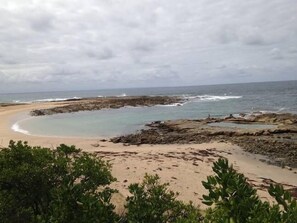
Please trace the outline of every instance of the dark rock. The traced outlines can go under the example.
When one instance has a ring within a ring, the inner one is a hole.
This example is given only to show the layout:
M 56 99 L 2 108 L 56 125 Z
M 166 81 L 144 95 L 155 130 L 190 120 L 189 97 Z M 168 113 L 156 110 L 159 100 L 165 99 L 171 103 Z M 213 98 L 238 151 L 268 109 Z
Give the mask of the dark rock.
M 242 120 L 237 118 L 229 119 L 233 122 L 242 122 L 246 124 L 260 123 L 265 124 L 273 122 L 279 126 L 275 129 L 260 130 L 244 129 L 235 130 L 231 128 L 213 127 L 206 125 L 210 122 L 223 121 L 219 118 L 217 119 L 207 120 L 203 119 L 199 120 L 180 120 L 161 122 L 159 121 L 149 124 L 150 128 L 148 129 L 144 129 L 138 133 L 112 138 L 111 141 L 115 143 L 127 143 L 136 145 L 145 144 L 171 144 L 175 143 L 179 144 L 192 143 L 206 143 L 212 141 L 219 141 L 230 142 L 239 146 L 249 152 L 268 156 L 273 164 L 280 165 L 280 163 L 273 160 L 282 157 L 282 165 L 286 165 L 292 167 L 297 167 L 297 128 L 296 124 L 292 125 L 286 125 L 282 123 L 290 118 L 295 120 L 297 115 L 276 115 L 262 115 L 256 116 L 251 119 Z
M 51 115 L 61 113 L 69 113 L 81 111 L 85 111 L 100 110 L 106 108 L 116 109 L 127 106 L 134 106 L 132 107 L 142 106 L 165 105 L 182 102 L 184 99 L 178 97 L 160 96 L 131 96 L 129 97 L 115 97 L 93 98 L 88 98 L 76 100 L 72 100 L 60 102 L 59 106 L 51 108 L 45 109 L 39 109 L 31 111 L 30 114 L 33 116 Z

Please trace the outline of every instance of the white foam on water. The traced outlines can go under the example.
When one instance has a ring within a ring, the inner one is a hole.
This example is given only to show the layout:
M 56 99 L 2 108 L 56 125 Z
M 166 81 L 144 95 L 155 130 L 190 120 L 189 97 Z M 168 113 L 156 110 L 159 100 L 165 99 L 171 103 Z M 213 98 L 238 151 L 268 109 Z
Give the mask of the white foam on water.
M 197 102 L 202 101 L 219 101 L 223 100 L 238 99 L 242 98 L 242 96 L 230 96 L 224 95 L 224 96 L 208 95 L 202 95 L 192 96 L 188 96 L 184 95 L 185 99 L 186 99 Z
M 115 97 L 126 97 L 128 95 L 125 93 L 120 94 L 122 95 L 118 95 Z
M 23 134 L 30 135 L 29 131 L 22 129 L 20 127 L 18 123 L 15 123 L 11 128 L 13 131 L 22 133 Z
M 70 98 L 52 98 L 42 99 L 32 101 L 34 102 L 52 102 L 65 101 L 75 99 L 73 100 L 77 99 L 81 99 L 81 97 L 74 97 Z
M 14 100 L 11 102 L 18 104 L 28 104 L 33 102 L 31 101 L 24 101 L 18 100 Z
M 257 110 L 249 112 L 249 113 L 246 114 L 250 115 L 260 115 L 264 114 L 279 113 L 283 113 L 281 112 L 289 110 L 289 108 L 283 107 L 281 108 L 280 108 L 276 110 L 258 110 L 257 112 Z
M 279 111 L 276 112 L 281 112 L 289 109 L 285 107 L 283 107 L 277 110 Z
M 157 105 L 155 106 L 162 107 L 173 107 L 182 106 L 186 103 L 171 103 L 173 104 L 161 105 Z

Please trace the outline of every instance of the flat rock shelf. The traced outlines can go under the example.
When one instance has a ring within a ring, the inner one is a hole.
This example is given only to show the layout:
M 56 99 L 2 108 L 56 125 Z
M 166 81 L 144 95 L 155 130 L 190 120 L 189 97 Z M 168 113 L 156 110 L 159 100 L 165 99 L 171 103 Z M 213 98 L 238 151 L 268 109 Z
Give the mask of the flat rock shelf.
M 58 103 L 58 105 L 52 108 L 42 109 L 37 109 L 30 112 L 31 116 L 37 116 L 50 115 L 62 113 L 70 113 L 82 111 L 91 111 L 105 109 L 116 109 L 127 106 L 137 107 L 138 106 L 146 106 L 163 105 L 167 105 L 172 104 L 181 103 L 185 101 L 185 99 L 179 97 L 161 96 L 131 96 L 127 97 L 108 97 L 92 98 L 74 99 L 68 100 Z
M 230 122 L 213 122 L 215 123 L 210 123 L 207 125 L 215 127 L 221 127 L 225 128 L 226 127 L 230 128 L 247 129 L 259 129 L 257 130 L 266 129 L 272 129 L 277 128 L 277 125 L 265 124 L 242 124 Z
M 240 146 L 245 150 L 252 153 L 266 155 L 270 158 L 270 162 L 275 165 L 297 167 L 297 114 L 279 114 L 271 113 L 239 118 L 230 117 L 226 118 L 213 118 L 190 120 L 173 120 L 163 122 L 159 121 L 148 124 L 149 129 L 142 130 L 136 133 L 112 138 L 111 141 L 115 143 L 123 143 L 127 145 L 132 144 L 136 145 L 145 144 L 172 144 L 205 143 L 213 141 L 226 142 L 230 142 Z M 244 125 L 246 128 L 237 128 L 231 127 L 228 125 Z M 253 128 L 258 125 L 265 126 L 265 129 Z M 216 125 L 221 123 L 225 123 L 224 127 Z

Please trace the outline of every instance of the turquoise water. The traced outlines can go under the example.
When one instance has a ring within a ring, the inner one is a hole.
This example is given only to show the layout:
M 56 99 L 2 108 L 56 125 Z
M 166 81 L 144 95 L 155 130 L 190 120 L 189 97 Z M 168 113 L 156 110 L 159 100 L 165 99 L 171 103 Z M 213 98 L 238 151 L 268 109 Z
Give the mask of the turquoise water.
M 143 128 L 145 124 L 153 121 L 160 120 L 187 118 L 201 118 L 207 114 L 202 112 L 198 114 L 195 110 L 191 109 L 191 106 L 187 104 L 183 106 L 165 106 L 143 107 L 132 107 L 116 109 L 107 109 L 99 111 L 91 111 L 68 114 L 60 114 L 49 116 L 34 117 L 21 121 L 17 123 L 20 129 L 26 130 L 29 133 L 35 135 L 62 136 L 82 136 L 86 137 L 90 136 L 92 137 L 101 136 L 108 137 L 125 134 L 132 133 Z
M 220 117 L 229 116 L 229 114 L 249 113 L 261 111 L 264 112 L 286 112 L 297 113 L 297 81 L 292 81 L 288 82 L 256 83 L 242 84 L 222 85 L 161 88 L 125 89 L 89 91 L 59 92 L 52 92 L 0 95 L 0 100 L 4 98 L 8 101 L 32 101 L 36 102 L 50 100 L 54 99 L 63 100 L 63 98 L 84 97 L 91 97 L 113 95 L 118 95 L 119 97 L 137 95 L 177 95 L 188 100 L 183 106 L 166 106 L 140 107 L 134 108 L 130 107 L 112 110 L 106 110 L 87 112 L 81 112 L 70 114 L 60 114 L 42 117 L 35 117 L 18 121 L 14 124 L 13 129 L 25 133 L 36 135 L 67 136 L 74 136 L 95 137 L 102 136 L 107 137 L 131 133 L 144 128 L 145 123 L 159 120 L 205 118 L 210 114 L 213 117 Z

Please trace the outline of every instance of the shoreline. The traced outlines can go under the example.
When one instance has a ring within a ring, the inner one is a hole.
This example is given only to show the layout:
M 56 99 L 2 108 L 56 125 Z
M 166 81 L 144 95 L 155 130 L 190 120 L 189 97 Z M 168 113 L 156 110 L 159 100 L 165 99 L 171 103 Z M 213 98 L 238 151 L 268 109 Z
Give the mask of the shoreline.
M 201 202 L 202 195 L 206 192 L 201 183 L 208 175 L 212 175 L 212 162 L 220 156 L 227 157 L 237 170 L 245 175 L 257 187 L 262 189 L 258 193 L 263 199 L 270 200 L 267 190 L 263 190 L 266 185 L 263 179 L 270 179 L 275 182 L 287 185 L 286 188 L 297 188 L 297 170 L 295 167 L 291 171 L 259 161 L 264 157 L 243 151 L 240 147 L 227 142 L 222 142 L 216 141 L 205 143 L 194 143 L 153 145 L 149 144 L 135 145 L 125 145 L 121 142 L 116 144 L 108 141 L 103 141 L 98 137 L 94 138 L 72 137 L 55 137 L 26 135 L 15 132 L 11 129 L 11 122 L 20 114 L 28 113 L 33 109 L 44 109 L 62 105 L 61 103 L 51 102 L 12 106 L 0 107 L 0 147 L 6 147 L 10 140 L 19 140 L 26 141 L 33 146 L 41 146 L 53 148 L 62 143 L 67 144 L 74 145 L 84 151 L 95 153 L 97 156 L 110 161 L 113 167 L 112 170 L 113 175 L 119 180 L 112 185 L 124 196 L 129 195 L 127 187 L 131 183 L 141 182 L 145 173 L 160 175 L 162 182 L 169 182 L 172 190 L 180 193 L 178 198 L 184 201 L 193 201 L 195 205 L 201 205 L 202 210 L 205 206 Z M 117 202 L 117 206 L 121 207 L 124 201 L 121 197 Z
M 245 117 L 243 113 L 241 117 L 233 117 L 231 114 L 230 117 L 222 118 L 190 119 L 186 119 L 162 121 L 156 121 L 146 125 L 148 128 L 136 133 L 126 135 L 112 138 L 111 141 L 115 143 L 123 143 L 129 145 L 152 144 L 182 144 L 207 143 L 215 141 L 228 142 L 239 146 L 246 151 L 256 154 L 260 154 L 269 156 L 270 160 L 267 162 L 280 166 L 289 168 L 293 167 L 297 168 L 297 115 L 288 113 L 279 114 L 271 113 Z

